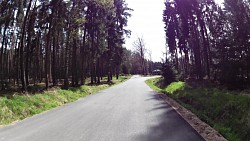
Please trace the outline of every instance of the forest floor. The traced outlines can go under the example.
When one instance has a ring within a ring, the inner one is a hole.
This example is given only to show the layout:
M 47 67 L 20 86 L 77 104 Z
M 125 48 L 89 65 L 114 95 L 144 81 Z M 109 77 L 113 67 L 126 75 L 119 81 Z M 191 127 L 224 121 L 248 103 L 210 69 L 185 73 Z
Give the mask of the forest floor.
M 51 88 L 46 91 L 42 91 L 44 86 L 41 84 L 35 87 L 30 87 L 28 93 L 23 94 L 16 91 L 15 90 L 11 91 L 5 91 L 1 92 L 0 99 L 0 127 L 8 124 L 13 123 L 43 112 L 63 105 L 77 100 L 86 96 L 108 88 L 112 86 L 123 82 L 129 79 L 132 76 L 120 76 L 119 79 L 112 80 L 112 83 L 107 83 L 105 77 L 100 84 L 96 84 L 92 85 L 90 84 L 88 78 L 85 85 L 68 89 L 69 90 L 65 90 L 58 87 L 56 88 Z
M 222 141 L 226 140 L 233 141 L 246 141 L 250 140 L 250 108 L 250 94 L 246 92 L 229 91 L 227 90 L 219 89 L 215 87 L 196 86 L 192 85 L 182 82 L 175 82 L 165 87 L 161 78 L 159 77 L 157 78 L 150 79 L 145 82 L 150 86 L 150 87 L 159 92 L 159 95 L 175 109 L 183 118 L 187 120 L 191 126 L 197 130 L 207 141 Z

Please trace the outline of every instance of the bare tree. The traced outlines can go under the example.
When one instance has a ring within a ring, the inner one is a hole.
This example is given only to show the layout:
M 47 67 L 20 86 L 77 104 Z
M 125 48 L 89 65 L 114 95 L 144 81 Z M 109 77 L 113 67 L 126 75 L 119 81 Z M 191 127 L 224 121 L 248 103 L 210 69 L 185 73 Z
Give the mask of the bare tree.
M 137 37 L 137 39 L 135 40 L 133 44 L 135 52 L 139 54 L 140 56 L 140 62 L 141 74 L 144 74 L 145 76 L 146 72 L 146 62 L 145 58 L 146 59 L 145 57 L 147 50 L 145 46 L 145 43 L 143 37 Z

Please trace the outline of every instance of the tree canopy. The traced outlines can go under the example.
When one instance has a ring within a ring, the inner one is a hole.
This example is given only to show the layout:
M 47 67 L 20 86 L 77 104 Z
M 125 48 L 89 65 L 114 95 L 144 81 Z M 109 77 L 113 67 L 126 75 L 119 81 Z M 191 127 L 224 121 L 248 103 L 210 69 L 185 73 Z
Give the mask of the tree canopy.
M 250 14 L 250 5 L 249 1 L 243 0 L 225 0 L 223 8 L 212 0 L 165 0 L 165 9 L 163 13 L 163 20 L 165 24 L 166 39 L 168 54 L 167 56 L 169 61 L 183 78 L 184 79 L 190 78 L 201 79 L 210 79 L 232 87 L 243 88 L 250 84 L 250 44 L 250 30 L 249 26 Z

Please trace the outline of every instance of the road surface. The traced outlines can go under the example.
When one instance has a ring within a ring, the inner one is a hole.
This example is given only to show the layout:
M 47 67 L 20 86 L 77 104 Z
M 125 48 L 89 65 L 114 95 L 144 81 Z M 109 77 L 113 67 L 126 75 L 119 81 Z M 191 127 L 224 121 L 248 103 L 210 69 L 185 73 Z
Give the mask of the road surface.
M 150 88 L 143 82 L 148 78 L 133 76 L 131 79 L 123 83 L 112 87 L 96 94 L 94 94 L 77 101 L 52 110 L 29 118 L 15 124 L 0 129 L 0 141 L 203 141 L 204 139 L 184 120 Z

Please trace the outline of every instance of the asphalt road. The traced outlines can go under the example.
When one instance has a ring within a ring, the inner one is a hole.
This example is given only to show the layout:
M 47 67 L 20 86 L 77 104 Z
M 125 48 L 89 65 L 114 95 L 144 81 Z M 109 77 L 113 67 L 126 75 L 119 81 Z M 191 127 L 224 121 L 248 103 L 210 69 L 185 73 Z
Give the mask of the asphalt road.
M 148 78 L 146 78 L 135 76 L 125 82 L 98 93 L 89 96 L 85 98 L 41 114 L 32 117 L 17 123 L 0 129 L 0 141 L 201 141 L 205 140 L 164 101 L 151 89 L 143 82 Z

